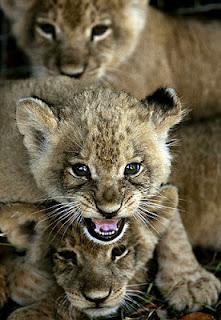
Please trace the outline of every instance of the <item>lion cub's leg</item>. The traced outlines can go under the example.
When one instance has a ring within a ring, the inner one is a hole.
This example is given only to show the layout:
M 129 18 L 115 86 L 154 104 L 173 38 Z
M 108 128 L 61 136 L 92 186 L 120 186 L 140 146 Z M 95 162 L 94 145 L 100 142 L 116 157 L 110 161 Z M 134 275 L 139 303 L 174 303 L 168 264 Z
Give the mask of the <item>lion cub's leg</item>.
M 44 262 L 44 256 L 47 252 L 44 248 L 45 244 L 42 238 L 42 233 L 45 228 L 44 220 L 46 219 L 45 215 L 36 206 L 23 204 L 16 204 L 2 207 L 0 213 L 0 229 L 8 239 L 8 240 L 16 249 L 25 251 L 25 255 L 21 257 L 14 255 L 11 256 L 4 262 L 6 266 L 2 265 L 2 268 L 7 268 L 7 278 L 9 294 L 12 299 L 20 305 L 24 305 L 32 303 L 42 298 L 42 295 L 50 288 L 52 281 L 50 274 L 47 269 L 48 267 Z
M 187 308 L 191 310 L 198 310 L 203 304 L 211 305 L 217 302 L 219 292 L 221 291 L 221 285 L 218 279 L 212 274 L 203 269 L 203 267 L 199 265 L 193 253 L 179 214 L 179 211 L 172 220 L 167 232 L 164 235 L 159 244 L 158 251 L 158 255 L 159 269 L 156 280 L 156 284 L 164 296 L 175 309 L 180 310 Z
M 27 258 L 20 257 L 12 262 L 13 266 L 12 270 L 8 276 L 8 285 L 11 299 L 20 305 L 24 306 L 40 300 L 47 292 L 53 283 L 53 281 L 47 269 L 42 266 L 38 264 L 34 264 L 25 259 Z
M 53 304 L 48 303 L 44 302 L 36 303 L 32 304 L 32 305 L 20 308 L 13 312 L 7 319 L 10 320 L 55 320 L 59 319 L 56 316 L 55 311 L 53 307 Z
M 67 320 L 71 319 L 80 320 L 86 320 L 90 319 L 84 314 L 74 308 L 68 307 L 65 302 L 66 301 L 64 293 L 56 285 L 48 291 L 48 295 L 40 301 L 25 307 L 20 308 L 13 312 L 6 320 Z

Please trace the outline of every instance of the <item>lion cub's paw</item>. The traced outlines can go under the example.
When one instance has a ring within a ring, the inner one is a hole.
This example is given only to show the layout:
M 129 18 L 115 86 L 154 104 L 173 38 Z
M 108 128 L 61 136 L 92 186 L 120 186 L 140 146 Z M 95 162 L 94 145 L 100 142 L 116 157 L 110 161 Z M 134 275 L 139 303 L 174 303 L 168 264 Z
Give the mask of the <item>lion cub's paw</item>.
M 16 264 L 15 271 L 10 274 L 9 279 L 9 286 L 11 298 L 17 303 L 21 305 L 27 305 L 42 299 L 43 295 L 47 293 L 48 289 L 52 286 L 53 282 L 52 278 L 51 278 L 49 273 L 31 264 L 23 262 L 18 260 Z
M 39 311 L 38 313 L 35 309 L 34 312 L 31 308 L 27 307 L 23 307 L 18 309 L 12 313 L 11 314 L 7 319 L 10 320 L 46 320 L 52 319 L 46 315 L 45 315 Z
M 187 309 L 190 311 L 195 311 L 199 309 L 204 305 L 212 305 L 216 303 L 218 299 L 219 294 L 221 291 L 221 283 L 214 275 L 200 267 L 194 272 L 190 272 L 185 274 L 176 275 L 176 279 L 169 279 L 165 277 L 159 273 L 156 280 L 158 287 L 170 305 L 175 309 L 180 311 L 181 310 Z

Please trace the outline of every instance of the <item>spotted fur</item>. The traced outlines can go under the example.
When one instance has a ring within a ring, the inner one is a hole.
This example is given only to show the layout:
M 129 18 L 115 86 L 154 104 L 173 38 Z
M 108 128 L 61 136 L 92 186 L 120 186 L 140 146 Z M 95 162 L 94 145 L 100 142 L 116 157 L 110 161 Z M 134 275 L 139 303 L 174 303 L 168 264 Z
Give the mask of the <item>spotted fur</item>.
M 97 244 L 95 244 L 86 238 L 80 226 L 73 225 L 68 228 L 65 233 L 61 225 L 57 224 L 54 230 L 56 235 L 49 235 L 47 230 L 44 235 L 41 234 L 45 240 L 44 250 L 49 251 L 48 257 L 52 256 L 52 263 L 53 274 L 55 278 L 54 283 L 45 295 L 43 295 L 41 300 L 27 307 L 19 309 L 10 316 L 9 319 L 18 319 L 22 320 L 27 319 L 53 319 L 59 317 L 59 319 L 78 319 L 114 315 L 121 307 L 126 313 L 134 298 L 134 294 L 140 297 L 134 304 L 134 307 L 142 303 L 144 295 L 144 281 L 148 286 L 147 271 L 147 263 L 152 257 L 155 248 L 160 236 L 164 233 L 170 222 L 170 220 L 176 213 L 176 208 L 178 200 L 176 187 L 170 186 L 164 186 L 160 191 L 159 207 L 157 213 L 160 219 L 164 220 L 164 227 L 156 221 L 156 225 L 161 225 L 158 234 L 145 228 L 134 220 L 132 220 L 123 238 L 116 243 L 105 246 Z M 37 289 L 33 287 L 33 281 L 29 280 L 29 292 Z M 27 288 L 21 286 L 21 282 L 19 290 L 27 291 Z M 27 215 L 28 220 L 31 215 Z M 33 252 L 35 255 L 35 249 L 33 248 Z M 50 248 L 47 247 L 50 242 Z
M 208 23 L 195 18 L 181 17 L 172 16 L 147 6 L 147 0 L 56 0 L 22 0 L 18 1 L 8 0 L 1 0 L 0 4 L 12 23 L 12 30 L 20 47 L 26 52 L 31 61 L 34 75 L 38 76 L 64 74 L 70 77 L 100 79 L 110 82 L 118 89 L 124 89 L 140 99 L 162 86 L 173 86 L 182 96 L 186 104 L 193 109 L 192 116 L 199 118 L 211 116 L 220 113 L 221 97 L 219 88 L 216 84 L 221 82 L 221 72 L 218 66 L 220 62 L 221 50 L 220 40 L 221 36 L 221 28 L 220 21 L 212 20 Z

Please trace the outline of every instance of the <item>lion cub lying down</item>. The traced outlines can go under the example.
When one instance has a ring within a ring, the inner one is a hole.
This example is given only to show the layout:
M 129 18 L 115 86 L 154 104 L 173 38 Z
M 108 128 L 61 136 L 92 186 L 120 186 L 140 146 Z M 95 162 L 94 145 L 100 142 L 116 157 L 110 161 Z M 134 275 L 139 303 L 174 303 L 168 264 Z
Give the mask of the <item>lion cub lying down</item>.
M 221 26 L 220 21 L 211 21 L 207 23 L 191 18 L 184 18 L 168 15 L 147 5 L 148 0 L 105 0 L 60 0 L 56 1 L 46 0 L 21 0 L 15 1 L 1 0 L 0 5 L 12 23 L 12 32 L 15 36 L 18 44 L 29 55 L 33 68 L 33 73 L 38 76 L 63 74 L 71 77 L 80 78 L 105 79 L 114 84 L 115 88 L 122 88 L 137 97 L 144 97 L 159 87 L 167 85 L 175 87 L 185 100 L 188 105 L 193 107 L 193 116 L 198 118 L 212 116 L 220 112 L 220 104 L 221 100 L 220 89 L 217 85 L 221 80 L 221 70 L 216 67 L 220 64 L 221 48 Z
M 5 261 L 5 265 L 8 269 L 9 296 L 21 304 L 28 304 L 37 302 L 24 308 L 19 309 L 11 315 L 8 319 L 57 319 L 57 313 L 63 319 L 82 319 L 82 313 L 90 317 L 107 316 L 117 312 L 121 308 L 126 310 L 127 303 L 133 300 L 133 294 L 137 294 L 137 290 L 144 287 L 139 285 L 147 281 L 147 273 L 146 264 L 152 258 L 154 250 L 160 237 L 164 233 L 176 211 L 178 200 L 177 189 L 169 185 L 162 187 L 158 200 L 158 208 L 155 212 L 157 219 L 150 221 L 154 229 L 146 228 L 135 219 L 131 219 L 127 230 L 122 238 L 117 242 L 106 246 L 94 243 L 86 237 L 80 225 L 74 225 L 63 228 L 61 224 L 55 224 L 53 235 L 48 228 L 48 224 L 56 223 L 56 220 L 46 221 L 44 213 L 35 213 L 36 208 L 26 205 L 11 206 L 3 208 L 0 217 L 1 229 L 16 248 L 21 249 L 26 249 L 26 254 L 22 257 L 14 257 Z M 140 300 L 133 304 L 141 302 L 144 294 L 140 290 Z M 1 296 L 3 296 L 4 287 L 1 287 Z

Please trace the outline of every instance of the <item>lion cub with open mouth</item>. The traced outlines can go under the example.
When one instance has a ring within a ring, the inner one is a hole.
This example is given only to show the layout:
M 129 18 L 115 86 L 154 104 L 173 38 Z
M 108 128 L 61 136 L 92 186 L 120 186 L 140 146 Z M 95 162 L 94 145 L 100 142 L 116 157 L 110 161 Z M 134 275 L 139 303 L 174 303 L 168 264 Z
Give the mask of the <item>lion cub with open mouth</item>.
M 151 222 L 154 229 L 145 228 L 140 222 L 135 219 L 130 220 L 127 231 L 118 242 L 104 246 L 93 242 L 86 237 L 80 225 L 73 224 L 66 229 L 54 219 L 50 222 L 46 221 L 44 213 L 37 213 L 28 205 L 18 205 L 16 209 L 12 206 L 6 207 L 1 209 L 0 224 L 2 230 L 15 247 L 26 249 L 26 254 L 22 257 L 13 257 L 11 261 L 6 262 L 8 272 L 9 294 L 15 301 L 24 304 L 35 303 L 23 308 L 19 309 L 11 315 L 8 319 L 57 319 L 58 314 L 60 319 L 81 319 L 85 316 L 94 318 L 102 316 L 111 316 L 120 310 L 126 312 L 129 305 L 133 309 L 141 304 L 145 296 L 144 283 L 148 286 L 147 271 L 147 263 L 153 256 L 154 250 L 160 237 L 165 231 L 176 211 L 178 200 L 177 189 L 173 186 L 169 185 L 161 188 L 158 199 L 158 207 L 155 213 L 158 219 Z M 48 224 L 55 224 L 53 235 L 48 228 Z M 43 269 L 45 273 L 45 283 L 42 279 Z M 25 274 L 25 278 L 21 272 L 21 266 Z M 11 225 L 7 224 L 11 218 Z M 27 228 L 32 224 L 33 228 Z M 51 277 L 51 283 L 47 282 Z
M 169 130 L 182 120 L 183 112 L 180 100 L 173 89 L 159 89 L 141 102 L 124 92 L 115 92 L 109 88 L 93 86 L 79 89 L 73 82 L 61 77 L 38 81 L 25 81 L 13 84 L 4 84 L 0 94 L 1 99 L 0 110 L 0 168 L 0 202 L 17 202 L 42 203 L 44 199 L 57 201 L 47 213 L 65 226 L 79 222 L 88 238 L 97 244 L 109 245 L 121 239 L 129 226 L 130 219 L 135 216 L 145 227 L 153 228 L 150 222 L 156 218 L 154 212 L 158 203 L 152 199 L 158 195 L 161 186 L 167 183 L 171 170 L 171 159 L 168 143 Z M 217 301 L 220 283 L 214 276 L 203 269 L 196 260 L 178 212 L 177 212 L 160 244 L 158 253 L 160 265 L 157 283 L 166 298 L 177 309 L 197 309 L 204 303 L 211 304 Z

